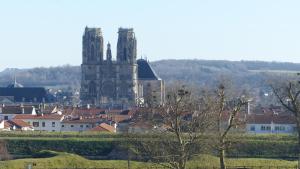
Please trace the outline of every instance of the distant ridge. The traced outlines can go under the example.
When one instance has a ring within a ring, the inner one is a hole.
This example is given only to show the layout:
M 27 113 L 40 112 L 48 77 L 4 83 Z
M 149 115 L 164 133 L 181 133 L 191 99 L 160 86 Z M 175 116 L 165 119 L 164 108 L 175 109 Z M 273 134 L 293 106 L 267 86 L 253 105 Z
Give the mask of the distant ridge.
M 266 74 L 264 73 L 289 73 L 300 72 L 300 63 L 278 62 L 252 61 L 237 61 L 215 60 L 199 60 L 195 59 L 191 60 L 180 60 L 171 59 L 167 60 L 163 60 L 151 62 L 152 67 L 159 77 L 163 79 L 168 83 L 175 81 L 181 81 L 193 84 L 202 85 L 214 83 L 220 75 L 225 75 L 230 77 L 237 83 L 244 85 L 246 84 L 252 87 L 255 87 L 263 84 Z M 19 82 L 26 86 L 66 86 L 76 88 L 78 89 L 80 85 L 80 66 L 76 66 L 64 65 L 66 66 L 61 66 L 46 68 L 41 67 L 29 69 L 18 69 L 10 68 L 0 72 L 0 86 L 6 86 L 12 82 L 15 73 Z

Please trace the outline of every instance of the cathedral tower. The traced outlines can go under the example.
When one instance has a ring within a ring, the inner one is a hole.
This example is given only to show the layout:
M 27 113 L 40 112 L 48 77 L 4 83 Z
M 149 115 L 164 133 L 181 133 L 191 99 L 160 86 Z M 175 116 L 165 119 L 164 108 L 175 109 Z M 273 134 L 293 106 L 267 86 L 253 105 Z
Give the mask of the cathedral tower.
M 133 31 L 133 28 L 125 29 L 127 28 L 119 28 L 118 34 L 119 34 L 118 38 L 117 47 L 117 61 L 121 63 L 128 63 L 135 64 L 136 62 L 136 57 L 137 53 L 136 48 L 137 48 L 136 44 L 136 40 L 135 35 Z
M 98 78 L 97 80 L 98 72 L 98 65 L 102 63 L 103 61 L 103 38 L 102 33 L 100 28 L 90 28 L 86 27 L 85 30 L 82 40 L 82 62 L 81 69 L 82 73 L 81 86 L 81 92 L 80 96 L 82 100 L 83 100 L 87 103 L 94 103 L 97 101 L 98 97 L 97 95 L 98 91 Z
M 83 37 L 82 59 L 81 72 L 82 70 L 81 84 L 80 97 L 83 104 L 110 105 L 135 105 L 138 95 L 137 67 L 136 56 L 136 39 L 132 28 L 128 29 L 120 28 L 118 32 L 117 55 L 117 61 L 112 60 L 111 46 L 108 42 L 106 52 L 106 59 L 103 58 L 103 36 L 100 28 L 86 28 Z
M 127 29 L 125 28 L 119 28 L 118 34 L 117 51 L 117 62 L 119 66 L 118 67 L 117 75 L 118 79 L 117 86 L 118 86 L 117 93 L 117 98 L 120 100 L 133 103 L 136 102 L 136 98 L 138 97 L 137 91 L 138 93 L 137 72 L 137 66 L 136 61 L 137 49 L 136 40 L 134 32 L 132 28 Z

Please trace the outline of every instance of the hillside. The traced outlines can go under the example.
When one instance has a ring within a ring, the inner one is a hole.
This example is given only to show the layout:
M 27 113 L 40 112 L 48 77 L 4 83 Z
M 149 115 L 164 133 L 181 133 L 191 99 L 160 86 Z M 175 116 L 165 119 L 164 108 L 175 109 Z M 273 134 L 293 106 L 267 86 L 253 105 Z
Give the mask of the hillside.
M 244 85 L 252 87 L 260 87 L 264 86 L 264 82 L 268 75 L 285 74 L 289 74 L 297 72 L 300 72 L 300 64 L 293 63 L 273 62 L 251 61 L 234 61 L 212 60 L 161 60 L 150 63 L 161 78 L 165 80 L 167 84 L 176 81 L 180 81 L 191 84 L 200 85 L 209 85 L 213 84 L 222 76 L 229 78 L 239 86 Z M 43 67 L 28 69 L 19 69 L 9 68 L 1 72 L 0 73 L 0 86 L 6 86 L 13 81 L 14 74 L 16 74 L 18 82 L 26 86 L 44 86 L 48 87 L 51 86 L 79 88 L 80 84 L 80 73 L 81 71 L 79 66 L 73 66 L 68 65 L 64 66 L 44 68 Z

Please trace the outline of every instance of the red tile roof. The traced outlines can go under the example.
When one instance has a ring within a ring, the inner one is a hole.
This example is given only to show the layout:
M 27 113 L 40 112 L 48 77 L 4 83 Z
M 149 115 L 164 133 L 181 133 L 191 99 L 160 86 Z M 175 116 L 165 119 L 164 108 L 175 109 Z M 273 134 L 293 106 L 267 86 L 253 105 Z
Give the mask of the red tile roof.
M 6 120 L 4 120 L 4 128 L 9 128 L 13 127 L 11 123 L 10 123 Z
M 101 118 L 86 118 L 82 119 L 64 119 L 63 122 L 66 123 L 97 123 L 103 121 L 103 119 Z
M 18 128 L 27 127 L 31 127 L 31 125 L 27 123 L 22 120 L 18 119 L 13 119 L 15 120 L 4 120 L 4 128 L 13 128 L 11 127 L 16 126 Z
M 17 126 L 22 127 L 31 127 L 31 125 L 24 121 L 19 119 L 11 119 L 13 120 L 9 120 L 9 124 L 10 123 Z
M 105 123 L 101 123 L 101 124 L 89 130 L 90 131 L 106 132 L 110 132 L 114 133 L 116 130 L 114 127 Z
M 273 123 L 278 124 L 295 124 L 296 122 L 296 120 L 294 116 L 290 114 L 278 114 L 270 113 L 267 113 L 263 114 L 254 114 L 248 115 L 247 119 L 247 123 L 254 124 L 269 124 Z
M 49 120 L 60 120 L 64 117 L 63 115 L 53 114 L 38 115 L 24 114 L 19 114 L 15 116 L 14 119 L 34 119 Z

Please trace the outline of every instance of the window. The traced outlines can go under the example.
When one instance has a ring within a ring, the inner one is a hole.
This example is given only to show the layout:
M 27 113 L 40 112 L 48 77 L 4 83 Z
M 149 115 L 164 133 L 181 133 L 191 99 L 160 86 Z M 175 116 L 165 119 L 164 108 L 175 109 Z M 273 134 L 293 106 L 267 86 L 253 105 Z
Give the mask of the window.
M 251 131 L 255 131 L 255 126 L 251 126 L 250 129 Z
M 94 95 L 96 94 L 96 84 L 93 80 L 91 83 L 90 81 L 89 88 L 89 94 Z
M 71 125 L 71 127 L 74 127 L 74 125 Z
M 89 128 L 89 125 L 86 125 L 86 128 Z
M 80 125 L 81 128 L 83 128 L 83 125 Z
M 294 132 L 297 131 L 297 127 L 293 127 L 293 130 Z
M 33 127 L 39 127 L 39 122 L 33 122 L 32 125 L 33 123 Z
M 8 120 L 8 116 L 4 116 L 4 120 Z
M 261 131 L 270 131 L 271 129 L 271 127 L 269 126 L 261 126 Z
M 52 122 L 52 127 L 55 127 L 55 122 Z
M 60 126 L 63 127 L 64 127 L 64 125 Z
M 42 127 L 45 127 L 45 122 L 42 122 Z
M 95 45 L 91 45 L 91 51 L 90 60 L 94 60 L 95 56 L 93 55 L 95 55 L 94 46 Z
M 275 126 L 275 131 L 284 131 L 285 130 L 285 126 Z

